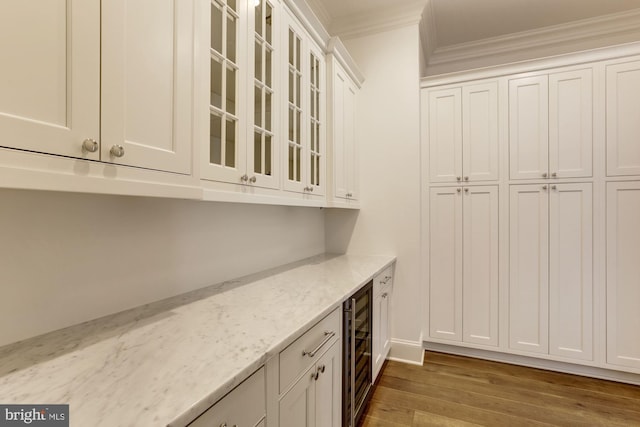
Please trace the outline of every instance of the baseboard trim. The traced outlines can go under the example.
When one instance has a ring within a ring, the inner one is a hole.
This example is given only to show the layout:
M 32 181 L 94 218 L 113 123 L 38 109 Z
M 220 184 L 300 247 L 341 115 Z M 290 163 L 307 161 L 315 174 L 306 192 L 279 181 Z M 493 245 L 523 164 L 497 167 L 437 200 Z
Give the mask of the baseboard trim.
M 422 336 L 421 335 L 419 341 L 414 341 L 395 339 L 391 339 L 391 347 L 388 359 L 404 363 L 422 366 L 424 361 L 424 352 Z
M 636 385 L 640 385 L 640 375 L 636 374 L 594 367 L 541 359 L 518 355 L 502 353 L 486 350 L 461 347 L 431 342 L 424 342 L 424 349 L 428 350 L 462 356 L 472 357 L 480 359 L 523 366 L 553 371 L 596 378 L 606 380 L 626 383 Z

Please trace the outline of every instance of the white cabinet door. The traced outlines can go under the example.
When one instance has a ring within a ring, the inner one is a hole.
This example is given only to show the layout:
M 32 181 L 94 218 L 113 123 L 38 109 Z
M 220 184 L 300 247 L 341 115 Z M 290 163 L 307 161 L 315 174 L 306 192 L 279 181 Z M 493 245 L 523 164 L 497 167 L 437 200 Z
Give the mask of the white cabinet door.
M 279 403 L 279 427 L 314 427 L 316 422 L 316 389 L 315 384 L 316 366 L 314 365 L 308 369 L 298 381 L 282 398 Z
M 509 80 L 509 137 L 510 173 L 511 179 L 525 179 L 540 178 L 548 174 L 548 76 L 539 76 Z
M 637 116 L 640 109 L 640 61 L 607 66 L 606 77 L 606 134 L 607 156 L 607 175 L 611 176 L 634 175 L 640 175 L 640 121 Z
M 316 364 L 316 371 L 318 375 L 315 386 L 316 403 L 315 414 L 317 427 L 340 427 L 342 419 L 342 373 L 341 342 L 336 342 L 322 357 Z
M 380 293 L 374 297 L 373 318 L 373 329 L 372 333 L 373 339 L 372 347 L 373 357 L 373 381 L 374 383 L 390 350 L 390 308 L 392 293 L 392 284 L 387 284 Z
M 592 177 L 593 125 L 593 96 L 592 69 L 580 70 L 560 73 L 550 74 L 549 79 L 549 170 L 552 177 L 564 178 L 575 177 Z
M 344 100 L 344 128 L 346 145 L 345 149 L 346 165 L 347 171 L 346 171 L 348 186 L 348 191 L 347 195 L 349 199 L 359 200 L 359 181 L 358 146 L 356 134 L 356 99 L 357 89 L 353 83 L 349 82 L 346 88 Z
M 626 182 L 624 183 L 608 183 L 607 190 L 607 362 L 616 365 L 640 369 L 640 341 L 639 337 L 640 311 L 640 265 L 638 257 L 640 253 L 640 182 Z
M 460 181 L 462 176 L 462 143 L 461 88 L 429 91 L 429 174 L 431 183 L 444 182 L 453 182 Z
M 83 141 L 89 138 L 100 141 L 100 2 L 93 0 L 3 0 L 0 4 L 0 132 L 0 146 L 66 156 L 98 160 L 100 153 L 82 152 Z
M 102 3 L 102 87 L 101 160 L 114 163 L 188 174 L 191 169 L 192 122 L 193 91 L 192 86 L 193 64 L 194 18 L 193 1 L 175 0 L 111 0 Z M 124 150 L 121 155 L 116 154 L 119 145 Z
M 586 360 L 593 360 L 593 301 L 592 216 L 592 191 L 591 184 L 560 184 L 551 186 L 549 198 L 549 222 L 550 226 L 549 257 L 549 332 L 550 354 Z
M 463 338 L 464 342 L 496 346 L 498 345 L 498 199 L 498 186 L 465 187 L 463 198 L 463 291 Z
M 462 196 L 460 187 L 448 187 L 446 188 L 431 188 L 430 193 L 430 213 L 429 217 L 430 239 L 430 276 L 429 313 L 430 337 L 456 341 L 462 341 Z
M 334 183 L 334 193 L 336 197 L 346 198 L 348 193 L 347 156 L 346 113 L 345 98 L 347 94 L 348 78 L 346 74 L 336 59 L 333 57 L 332 64 L 332 96 L 333 140 L 332 140 L 334 156 L 333 155 Z
M 462 90 L 462 108 L 463 174 L 464 181 L 485 181 L 498 179 L 498 87 L 496 82 L 464 86 Z
M 540 353 L 548 353 L 548 237 L 548 192 L 546 185 L 511 185 L 510 190 L 510 261 L 509 304 L 509 348 Z

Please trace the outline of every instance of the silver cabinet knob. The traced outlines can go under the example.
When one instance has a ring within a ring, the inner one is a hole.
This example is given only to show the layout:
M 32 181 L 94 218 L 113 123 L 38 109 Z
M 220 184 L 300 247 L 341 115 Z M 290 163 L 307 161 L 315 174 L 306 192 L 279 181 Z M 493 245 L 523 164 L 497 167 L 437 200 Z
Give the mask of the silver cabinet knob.
M 124 156 L 125 152 L 124 146 L 116 144 L 111 147 L 110 152 L 111 156 L 118 158 L 120 158 Z
M 461 188 L 457 188 L 456 190 L 459 194 L 461 192 Z
M 83 140 L 82 147 L 83 151 L 93 153 L 97 151 L 99 147 L 99 146 L 98 142 L 94 139 L 90 138 Z
M 548 174 L 547 173 L 543 173 L 542 176 L 543 178 L 547 178 L 548 176 Z
M 557 174 L 555 171 L 554 174 L 553 172 L 551 176 L 554 178 L 558 177 L 557 176 Z
M 461 177 L 459 176 L 455 178 L 457 179 L 456 180 L 459 182 L 461 181 Z
M 249 177 L 245 174 L 244 175 L 240 177 L 240 181 L 244 183 L 246 183 L 248 181 Z
M 552 190 L 556 190 L 557 188 L 557 186 L 556 185 L 552 185 L 551 188 Z
M 547 185 L 543 185 L 542 188 L 543 190 L 547 190 Z
M 468 193 L 469 191 L 468 187 L 467 189 L 466 187 L 464 190 L 465 193 Z
M 310 192 L 313 192 L 314 190 L 313 186 L 312 185 L 309 189 Z
M 469 177 L 467 176 L 466 176 L 463 178 L 465 179 L 463 180 L 468 182 L 469 181 Z
M 255 183 L 257 180 L 258 179 L 254 176 L 252 176 L 249 180 L 250 183 Z
M 388 295 L 389 294 L 385 292 L 385 293 L 382 294 L 381 297 L 386 299 Z
M 324 373 L 326 369 L 326 367 L 324 364 L 322 365 L 317 368 L 320 373 Z

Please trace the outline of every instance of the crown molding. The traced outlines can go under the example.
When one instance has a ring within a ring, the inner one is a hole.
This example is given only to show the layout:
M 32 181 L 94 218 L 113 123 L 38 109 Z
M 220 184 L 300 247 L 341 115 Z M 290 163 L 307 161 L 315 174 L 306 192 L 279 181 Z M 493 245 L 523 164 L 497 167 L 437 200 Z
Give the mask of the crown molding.
M 328 53 L 333 55 L 343 67 L 350 77 L 356 84 L 360 89 L 364 80 L 364 76 L 359 68 L 338 36 L 330 38 L 327 48 Z
M 317 44 L 325 51 L 330 38 L 329 34 L 320 20 L 305 0 L 283 0 L 283 2 L 291 12 L 301 23 L 307 30 Z
M 328 28 L 333 20 L 332 16 L 326 7 L 323 1 L 319 0 L 306 0 L 309 6 L 313 11 L 321 22 L 325 28 Z
M 437 46 L 437 32 L 435 14 L 433 7 L 433 0 L 428 0 L 423 10 L 420 28 L 420 35 L 422 48 L 427 59 L 433 54 Z
M 596 46 L 605 39 L 611 39 L 613 44 L 632 41 L 636 35 L 640 38 L 640 8 L 629 11 L 576 21 L 564 24 L 527 31 L 444 47 L 436 48 L 429 52 L 430 44 L 424 44 L 423 48 L 427 57 L 427 71 L 430 75 L 429 67 L 462 69 L 467 65 L 471 65 L 489 57 L 497 57 L 501 56 L 507 58 L 511 55 L 517 58 L 524 54 L 531 53 L 541 54 L 546 49 L 550 49 L 555 53 L 561 51 L 582 50 L 586 49 L 587 42 L 592 41 Z
M 427 0 L 416 0 L 407 4 L 403 4 L 401 8 L 393 6 L 393 2 L 389 2 L 392 6 L 363 14 L 363 13 L 354 14 L 334 19 L 330 28 L 332 34 L 338 35 L 345 40 L 412 25 L 418 25 L 421 21 L 421 16 Z

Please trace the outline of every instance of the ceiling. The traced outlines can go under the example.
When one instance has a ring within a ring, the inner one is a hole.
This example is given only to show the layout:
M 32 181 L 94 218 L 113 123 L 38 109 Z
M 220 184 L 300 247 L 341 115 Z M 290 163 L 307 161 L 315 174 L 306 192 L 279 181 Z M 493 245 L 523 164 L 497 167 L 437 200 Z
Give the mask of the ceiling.
M 414 0 L 308 0 L 309 4 L 332 34 L 336 23 L 340 22 L 340 29 L 345 29 L 345 22 L 351 22 L 356 26 L 358 20 L 376 14 L 399 15 L 415 9 L 416 3 L 430 3 L 435 31 L 436 48 L 438 48 L 551 26 L 640 8 L 640 0 Z

